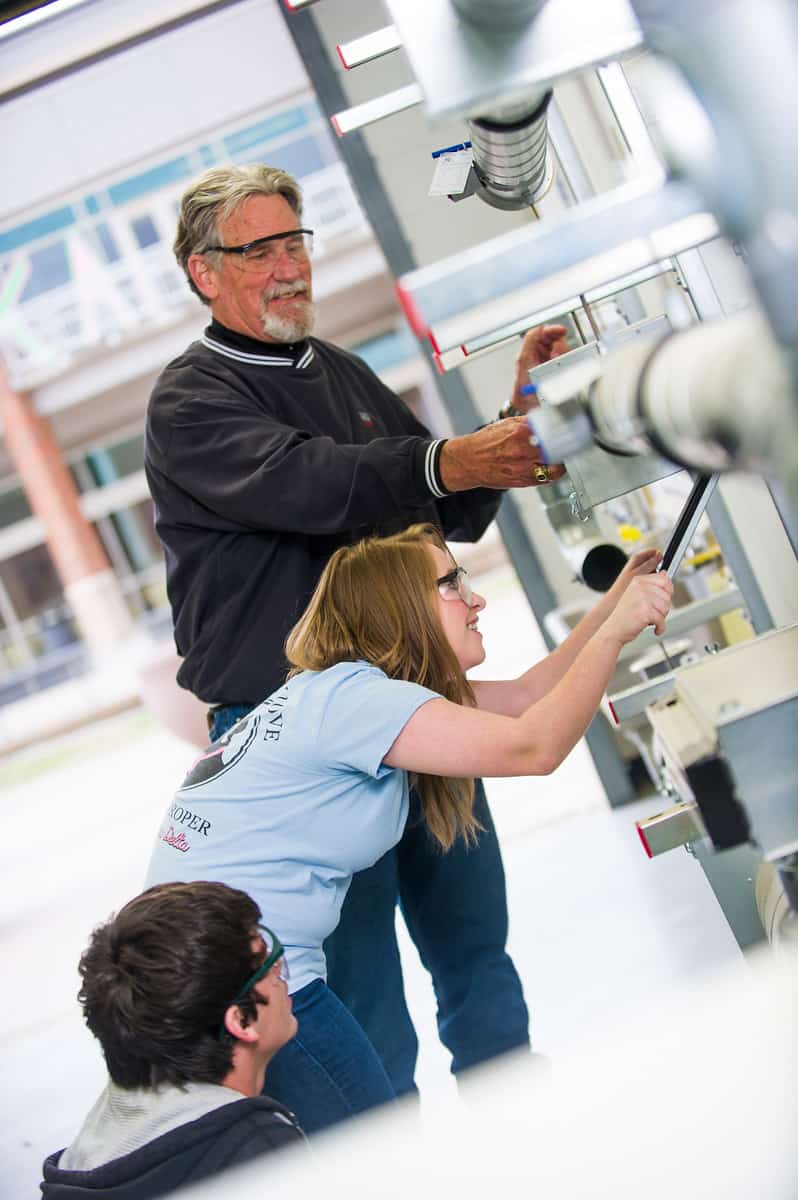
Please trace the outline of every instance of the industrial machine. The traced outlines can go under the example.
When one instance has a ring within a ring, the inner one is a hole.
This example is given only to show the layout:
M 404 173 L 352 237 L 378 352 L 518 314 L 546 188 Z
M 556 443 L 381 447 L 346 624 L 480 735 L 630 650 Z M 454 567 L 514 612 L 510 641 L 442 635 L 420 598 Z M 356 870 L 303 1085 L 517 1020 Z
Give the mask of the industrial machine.
M 425 0 L 384 0 L 389 23 L 375 30 L 375 6 L 363 3 L 357 37 L 336 37 L 336 0 L 291 0 L 286 19 L 341 140 L 342 152 L 388 259 L 407 321 L 434 361 L 455 427 L 489 416 L 472 397 L 487 391 L 489 362 L 507 361 L 525 330 L 554 320 L 568 325 L 574 350 L 530 372 L 540 405 L 529 413 L 530 432 L 548 462 L 565 462 L 565 479 L 505 505 L 503 533 L 536 614 L 553 642 L 568 630 L 562 575 L 604 586 L 631 546 L 679 530 L 673 558 L 688 565 L 655 673 L 644 659 L 655 638 L 646 633 L 630 651 L 606 707 L 617 728 L 638 750 L 667 807 L 639 828 L 648 854 L 686 844 L 697 854 L 743 947 L 767 935 L 784 944 L 794 938 L 798 908 L 798 403 L 798 169 L 791 149 L 798 124 L 798 13 L 791 0 L 667 0 Z M 590 745 L 612 801 L 631 798 L 618 781 L 618 742 L 594 728 Z M 426 152 L 436 181 L 429 200 L 419 166 Z M 415 123 L 392 141 L 392 118 L 411 112 Z M 564 565 L 559 577 L 546 558 L 553 536 Z M 328 50 L 331 37 L 348 74 L 333 70 Z M 710 562 L 713 586 L 689 590 Z M 667 646 L 685 633 L 689 642 L 672 658 Z

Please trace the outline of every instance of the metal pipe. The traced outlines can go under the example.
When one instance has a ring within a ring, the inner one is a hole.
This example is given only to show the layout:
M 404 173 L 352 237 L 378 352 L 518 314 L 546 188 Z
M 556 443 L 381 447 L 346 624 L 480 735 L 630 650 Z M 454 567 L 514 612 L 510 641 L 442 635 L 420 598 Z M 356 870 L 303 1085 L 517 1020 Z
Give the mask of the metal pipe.
M 692 0 L 630 0 L 650 47 L 672 58 L 681 67 L 711 124 L 715 145 L 711 154 L 683 123 L 666 134 L 666 153 L 699 187 L 718 216 L 724 231 L 744 246 L 754 283 L 779 342 L 798 350 L 798 171 L 791 147 L 798 129 L 798 14 L 792 0 L 730 0 L 696 3 Z M 663 94 L 662 108 L 670 99 Z
M 468 120 L 473 156 L 473 165 L 478 185 L 474 194 L 493 207 L 512 212 L 531 207 L 547 192 L 553 179 L 553 159 L 548 150 L 547 109 L 553 92 L 544 88 L 529 91 L 521 100 L 515 99 Z M 517 34 L 532 22 L 544 5 L 545 0 L 494 0 L 488 5 L 482 0 L 451 0 L 461 20 L 494 38 L 509 34 Z
M 563 555 L 573 570 L 577 578 L 591 590 L 604 593 L 608 591 L 627 561 L 627 556 L 618 544 L 595 538 L 589 538 L 567 544 L 560 537 L 560 548 Z
M 574 374 L 572 399 L 535 409 L 528 418 L 549 462 L 559 461 L 566 448 L 570 455 L 591 444 L 594 437 L 605 447 L 625 454 L 658 453 L 678 464 L 710 474 L 731 469 L 747 469 L 783 479 L 798 509 L 798 416 L 794 408 L 789 356 L 778 346 L 761 314 L 747 311 L 719 322 L 699 324 L 653 343 L 644 339 L 630 343 L 601 359 L 600 375 L 586 388 Z
M 530 103 L 468 121 L 472 146 L 474 171 L 480 184 L 475 193 L 491 206 L 505 210 L 519 210 L 531 206 L 547 192 L 553 179 L 553 159 L 548 152 L 547 109 L 552 93 L 548 91 Z
M 547 0 L 493 0 L 486 4 L 484 0 L 451 0 L 452 5 L 462 20 L 480 29 L 486 29 L 493 33 L 508 33 L 517 31 L 527 26 L 544 6 Z
M 627 395 L 642 422 L 646 444 L 675 461 L 710 472 L 741 466 L 766 474 L 780 468 L 784 470 L 798 450 L 792 407 L 792 388 L 788 363 L 759 314 L 747 312 L 717 323 L 705 323 L 665 338 L 635 373 L 634 396 Z M 607 427 L 614 424 L 619 376 L 614 373 L 612 380 L 606 375 L 596 386 L 595 402 Z

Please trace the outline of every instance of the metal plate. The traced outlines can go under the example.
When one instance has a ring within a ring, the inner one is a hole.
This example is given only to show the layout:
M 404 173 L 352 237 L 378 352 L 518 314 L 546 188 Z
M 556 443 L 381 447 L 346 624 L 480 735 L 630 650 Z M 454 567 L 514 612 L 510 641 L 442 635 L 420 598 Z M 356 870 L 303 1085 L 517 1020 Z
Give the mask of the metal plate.
M 432 121 L 461 116 L 478 116 L 528 95 L 543 91 L 563 77 L 637 49 L 642 45 L 642 33 L 629 3 L 622 0 L 550 0 L 526 29 L 509 34 L 494 34 L 472 27 L 462 20 L 448 0 L 387 0 L 387 5 L 417 79 L 424 93 L 426 114 Z
M 681 470 L 680 466 L 658 455 L 648 454 L 623 456 L 609 453 L 595 444 L 565 459 L 565 464 L 580 510 L 586 515 L 594 506 L 637 489 Z M 565 376 L 583 364 L 587 372 L 595 356 L 595 367 L 600 370 L 597 343 L 589 343 L 531 370 L 530 377 L 535 384 L 547 383 L 541 390 L 544 403 L 556 386 L 556 376 L 561 373 Z M 639 337 L 650 338 L 652 346 L 671 330 L 667 317 L 655 317 L 612 332 L 613 348 Z
M 718 727 L 720 750 L 731 766 L 738 795 L 748 813 L 754 838 L 765 858 L 777 859 L 798 851 L 798 700 L 793 698 L 733 721 L 726 721 Z
M 401 40 L 395 26 L 389 25 L 372 33 L 338 45 L 337 50 L 343 66 L 348 70 L 392 52 L 401 47 Z
M 734 777 L 736 793 L 749 815 L 753 837 L 766 858 L 775 859 L 798 851 L 798 626 L 790 626 L 734 646 L 673 672 L 678 703 L 663 709 L 654 704 L 648 716 L 661 741 L 667 743 L 674 758 L 687 765 L 707 752 L 698 741 L 711 730 L 716 738 L 718 751 L 726 759 Z M 679 711 L 684 712 L 680 736 L 672 736 Z
M 591 449 L 567 459 L 565 464 L 582 512 L 586 514 L 595 506 L 678 472 L 683 469 L 667 459 L 651 454 L 622 457 L 609 454 L 595 445 Z
M 517 228 L 399 277 L 397 291 L 410 325 L 421 337 L 433 330 L 438 346 L 444 349 L 466 342 L 483 333 L 629 275 L 717 235 L 717 223 L 708 212 L 702 196 L 681 180 L 654 187 L 646 179 L 614 189 L 565 213 L 555 221 Z

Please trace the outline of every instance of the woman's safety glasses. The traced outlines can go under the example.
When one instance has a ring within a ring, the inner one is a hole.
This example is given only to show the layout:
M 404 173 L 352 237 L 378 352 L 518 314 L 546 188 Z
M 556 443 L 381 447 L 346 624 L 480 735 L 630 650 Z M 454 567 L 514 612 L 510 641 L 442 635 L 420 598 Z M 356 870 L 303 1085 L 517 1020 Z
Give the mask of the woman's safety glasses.
M 468 573 L 465 568 L 459 566 L 436 580 L 440 595 L 445 600 L 461 600 L 469 607 L 473 607 L 474 601 L 474 595 L 469 578 Z

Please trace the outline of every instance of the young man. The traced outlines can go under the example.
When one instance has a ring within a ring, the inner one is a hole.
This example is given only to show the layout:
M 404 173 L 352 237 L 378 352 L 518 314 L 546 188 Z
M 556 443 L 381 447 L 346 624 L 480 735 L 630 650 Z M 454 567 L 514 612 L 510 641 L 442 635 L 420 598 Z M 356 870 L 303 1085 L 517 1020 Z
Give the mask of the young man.
M 261 1093 L 268 1062 L 297 1032 L 283 973 L 282 946 L 260 923 L 260 909 L 245 893 L 218 883 L 197 882 L 156 885 L 129 902 L 113 919 L 96 930 L 79 963 L 82 985 L 79 995 L 86 1023 L 101 1045 L 109 1073 L 108 1082 L 72 1144 L 44 1161 L 44 1200 L 123 1196 L 127 1200 L 149 1200 L 263 1153 L 286 1146 L 304 1144 L 304 1137 L 290 1112 Z
M 333 550 L 371 533 L 391 534 L 418 522 L 432 522 L 453 540 L 477 541 L 494 517 L 504 488 L 540 483 L 540 466 L 523 417 L 512 416 L 466 436 L 437 440 L 359 358 L 314 337 L 309 233 L 302 228 L 301 192 L 295 180 L 280 169 L 257 165 L 213 168 L 193 183 L 183 195 L 174 252 L 194 292 L 210 308 L 212 319 L 203 336 L 163 370 L 150 400 L 144 460 L 165 552 L 177 650 L 183 658 L 177 681 L 211 706 L 211 736 L 216 739 L 284 682 L 284 639 L 307 603 Z M 410 933 L 436 986 L 439 1031 L 457 1071 L 528 1042 L 528 1016 L 518 976 L 506 951 L 507 917 L 502 861 L 484 791 L 478 782 L 475 813 L 483 830 L 477 847 L 439 854 L 413 812 L 400 845 L 352 882 L 339 927 L 326 946 L 330 984 L 361 1024 L 377 1050 L 397 1095 L 413 1089 L 417 1041 L 405 1002 L 394 922 L 398 898 Z M 528 405 L 520 390 L 529 368 L 562 349 L 565 329 L 554 325 L 528 334 L 519 355 L 512 404 L 523 412 Z

